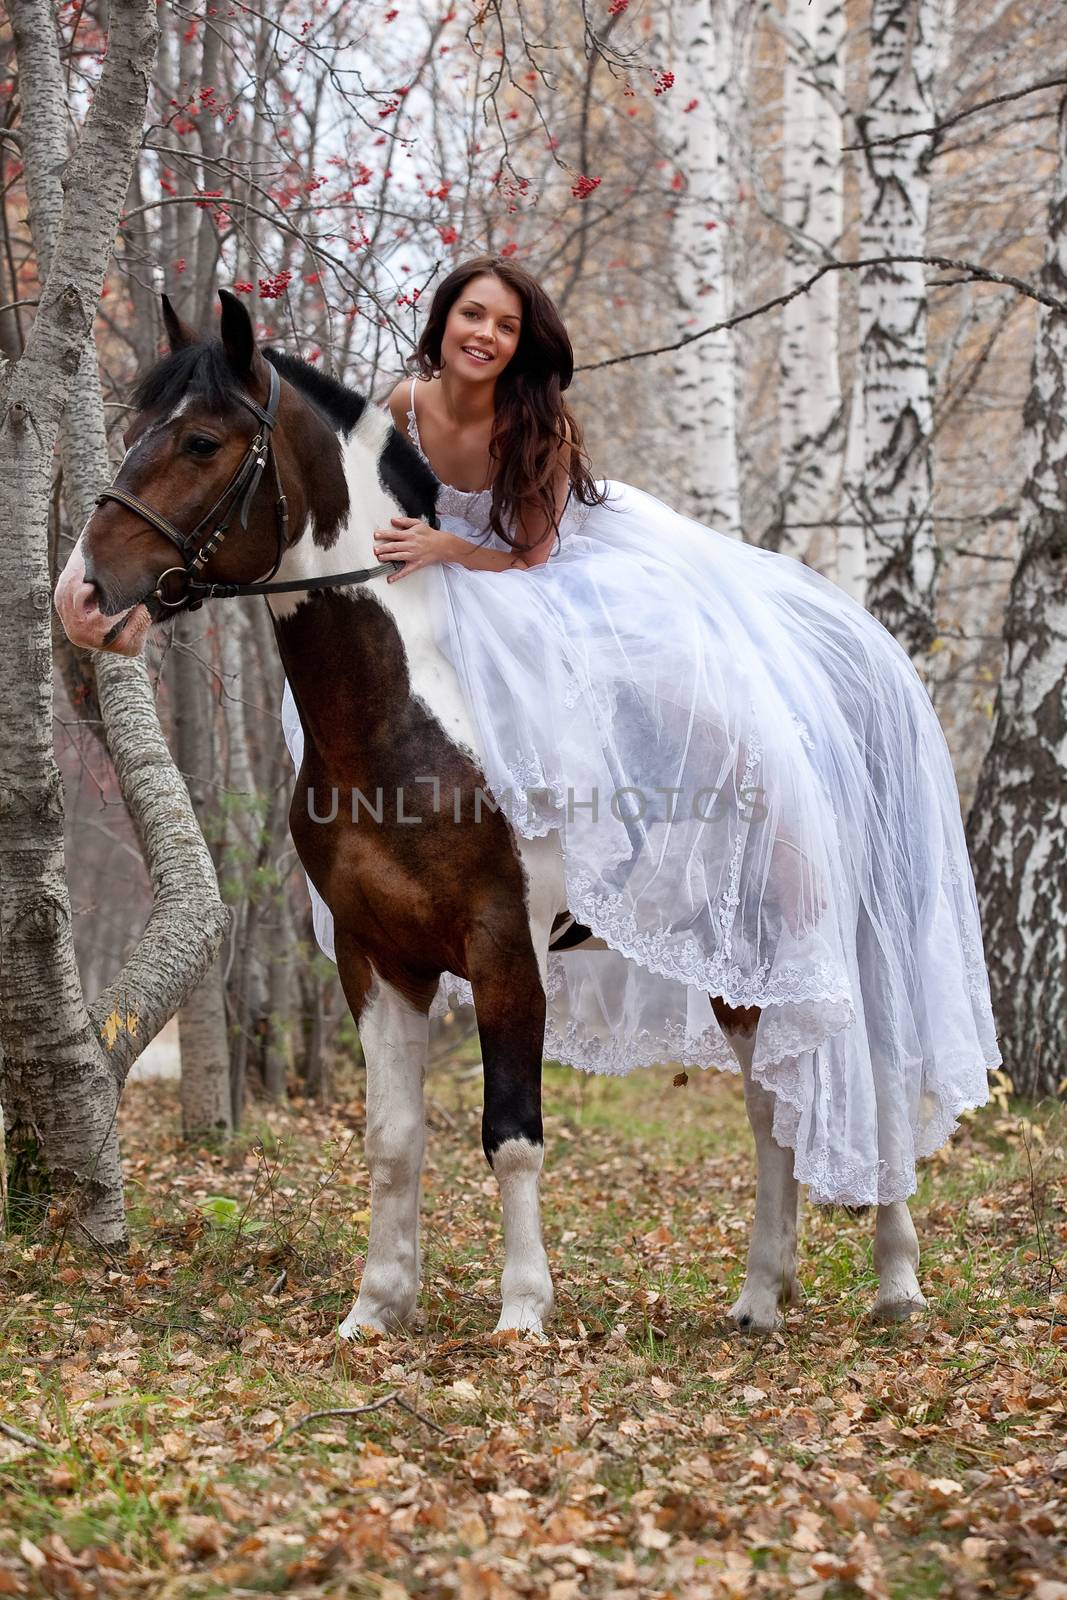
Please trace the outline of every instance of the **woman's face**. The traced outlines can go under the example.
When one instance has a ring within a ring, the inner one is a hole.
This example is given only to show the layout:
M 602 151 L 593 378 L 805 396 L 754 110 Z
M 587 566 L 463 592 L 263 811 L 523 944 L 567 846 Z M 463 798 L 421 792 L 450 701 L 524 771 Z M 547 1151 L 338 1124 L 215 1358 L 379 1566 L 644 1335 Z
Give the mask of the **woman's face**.
M 468 380 L 492 383 L 512 358 L 519 343 L 522 320 L 522 301 L 518 293 L 493 275 L 487 274 L 474 278 L 462 289 L 449 310 L 442 338 L 442 366 L 448 366 Z

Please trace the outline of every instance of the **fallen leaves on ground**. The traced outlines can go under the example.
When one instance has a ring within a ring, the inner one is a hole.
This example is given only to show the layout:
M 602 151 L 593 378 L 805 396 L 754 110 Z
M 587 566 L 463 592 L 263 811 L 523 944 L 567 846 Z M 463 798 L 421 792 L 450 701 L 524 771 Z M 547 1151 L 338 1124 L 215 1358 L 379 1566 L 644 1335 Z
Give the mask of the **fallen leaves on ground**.
M 699 1073 L 673 1087 L 669 1071 L 603 1083 L 552 1069 L 545 1092 L 549 1138 L 542 1195 L 558 1308 L 546 1340 L 493 1335 L 500 1261 L 499 1203 L 479 1150 L 477 1086 L 467 1065 L 431 1079 L 431 1140 L 424 1181 L 422 1327 L 345 1347 L 335 1337 L 361 1270 L 370 1213 L 360 1103 L 253 1112 L 250 1130 L 221 1152 L 184 1148 L 175 1137 L 175 1093 L 165 1085 L 131 1085 L 123 1109 L 133 1244 L 126 1258 L 92 1256 L 72 1236 L 10 1239 L 3 1248 L 4 1334 L 0 1421 L 37 1444 L 1 1433 L 0 1595 L 195 1597 L 271 1593 L 455 1600 L 795 1596 L 801 1600 L 1020 1597 L 1067 1600 L 1063 1571 L 1067 1461 L 1063 1384 L 1066 1329 L 1063 1108 L 991 1109 L 967 1119 L 950 1147 L 927 1166 L 915 1207 L 930 1314 L 892 1329 L 872 1325 L 871 1219 L 807 1209 L 800 1269 L 807 1297 L 778 1334 L 744 1339 L 723 1320 L 741 1277 L 753 1200 L 753 1164 L 737 1081 Z

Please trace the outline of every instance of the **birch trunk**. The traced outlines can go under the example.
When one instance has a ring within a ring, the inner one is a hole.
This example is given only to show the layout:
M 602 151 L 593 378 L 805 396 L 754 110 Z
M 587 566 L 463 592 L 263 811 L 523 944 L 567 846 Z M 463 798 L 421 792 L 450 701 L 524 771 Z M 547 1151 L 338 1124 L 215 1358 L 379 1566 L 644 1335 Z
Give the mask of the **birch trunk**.
M 225 991 L 221 963 L 218 957 L 212 964 L 200 985 L 182 1006 L 178 1017 L 181 1066 L 180 1095 L 183 1138 L 194 1141 L 231 1132 L 234 1125 L 234 1111 L 231 1104 L 229 1038 Z
M 867 571 L 867 548 L 865 523 L 862 515 L 861 490 L 865 469 L 866 448 L 864 418 L 862 361 L 857 366 L 851 390 L 841 494 L 836 528 L 834 580 L 859 603 L 866 605 Z
M 923 266 L 903 263 L 864 269 L 859 276 L 859 313 L 865 462 L 862 478 L 850 487 L 853 505 L 863 520 L 867 543 L 867 605 L 911 653 L 920 653 L 932 643 L 936 554 L 932 524 L 931 396 L 927 359 L 927 299 Z M 934 79 L 945 18 L 935 0 L 873 0 L 867 106 L 857 121 L 861 149 L 861 256 L 922 255 L 926 248 L 932 136 L 898 137 L 934 124 Z
M 780 351 L 780 535 L 777 548 L 834 575 L 833 520 L 839 495 L 844 435 L 838 349 L 839 277 L 831 272 L 805 294 L 784 307 Z M 825 261 L 836 258 L 843 227 L 843 181 L 842 166 L 845 36 L 844 0 L 787 0 L 782 211 L 787 233 L 785 249 L 787 288 L 804 279 Z
M 180 1094 L 183 1136 L 190 1140 L 232 1131 L 230 1050 L 223 971 L 219 958 L 210 965 L 200 986 L 185 1000 L 178 1017 L 181 1064 Z M 200 656 L 209 649 L 209 626 L 200 612 L 180 614 L 173 624 L 175 648 L 170 654 L 167 677 L 173 705 L 173 738 L 176 763 L 185 779 L 199 827 L 217 842 L 220 810 L 211 775 L 216 769 L 212 724 L 214 707 L 208 687 L 207 668 Z M 211 853 L 217 870 L 218 844 Z
M 1004 633 L 1007 661 L 997 694 L 993 738 L 981 771 L 968 826 L 981 908 L 993 999 L 1005 1060 L 1017 1091 L 1031 1098 L 1055 1094 L 1067 1075 L 1067 725 L 1067 379 L 1067 315 L 1040 308 L 1030 390 L 1024 413 L 1028 471 L 1022 495 L 1020 556 L 1011 583 Z M 1058 163 L 1043 277 L 1047 292 L 1067 301 L 1067 96 L 1058 113 Z
M 227 804 L 223 842 L 223 869 L 235 920 L 232 944 L 234 956 L 229 977 L 229 993 L 235 1033 L 230 1059 L 234 1120 L 239 1123 L 247 1054 L 247 1042 L 253 1026 L 253 1016 L 266 1007 L 266 983 L 260 972 L 267 958 L 251 909 L 251 896 L 264 890 L 258 885 L 257 858 L 264 821 L 259 788 L 253 766 L 245 710 L 246 696 L 254 679 L 252 621 L 247 608 L 238 608 L 219 640 Z M 264 703 L 256 696 L 253 703 Z
M 672 129 L 673 158 L 686 183 L 676 214 L 673 242 L 680 333 L 691 332 L 730 316 L 728 235 L 735 209 L 728 140 L 738 102 L 734 77 L 739 52 L 734 0 L 690 0 L 672 13 L 675 84 L 664 104 L 664 119 Z M 692 517 L 736 536 L 741 528 L 740 483 L 737 447 L 737 368 L 733 335 L 726 331 L 702 337 L 678 352 L 675 365 L 674 410 L 684 467 L 683 508 Z
M 97 690 L 120 785 L 145 846 L 155 898 L 148 929 L 127 965 L 91 1009 L 86 1006 L 75 961 L 64 862 L 62 790 L 51 741 L 51 584 L 47 537 L 52 461 L 64 407 L 83 359 L 96 370 L 91 328 L 141 132 L 157 38 L 156 7 L 141 0 L 112 0 L 107 54 L 77 151 L 68 161 L 64 123 L 54 112 L 65 104 L 53 13 L 47 0 L 15 0 L 12 10 L 25 129 L 26 180 L 43 290 L 23 356 L 0 373 L 0 1081 L 12 1178 L 40 1180 L 85 1231 L 108 1246 L 125 1243 L 126 1234 L 116 1118 L 120 1089 L 132 1061 L 169 1015 L 219 935 L 221 912 L 215 887 L 204 873 L 187 801 L 167 759 L 143 665 L 101 657 Z M 80 494 L 82 472 L 102 437 L 102 426 L 85 449 L 70 448 L 70 471 Z M 76 394 L 85 405 L 92 389 L 83 375 Z

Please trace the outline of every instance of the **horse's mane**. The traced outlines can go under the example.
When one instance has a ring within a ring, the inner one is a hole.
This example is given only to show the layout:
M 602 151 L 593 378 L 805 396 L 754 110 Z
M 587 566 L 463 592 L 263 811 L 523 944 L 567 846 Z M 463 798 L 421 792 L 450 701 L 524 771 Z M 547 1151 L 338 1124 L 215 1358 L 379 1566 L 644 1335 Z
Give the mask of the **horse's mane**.
M 324 413 L 328 421 L 347 435 L 356 426 L 368 403 L 366 396 L 304 360 L 276 347 L 269 346 L 260 348 L 263 355 L 279 373 Z
M 201 395 L 211 409 L 225 410 L 236 401 L 239 389 L 221 339 L 211 338 L 183 347 L 162 357 L 139 381 L 132 396 L 132 405 L 139 410 L 150 408 L 171 409 L 191 388 Z M 368 404 L 366 396 L 300 358 L 273 346 L 261 347 L 261 354 L 323 414 L 330 425 L 348 435 L 356 425 Z

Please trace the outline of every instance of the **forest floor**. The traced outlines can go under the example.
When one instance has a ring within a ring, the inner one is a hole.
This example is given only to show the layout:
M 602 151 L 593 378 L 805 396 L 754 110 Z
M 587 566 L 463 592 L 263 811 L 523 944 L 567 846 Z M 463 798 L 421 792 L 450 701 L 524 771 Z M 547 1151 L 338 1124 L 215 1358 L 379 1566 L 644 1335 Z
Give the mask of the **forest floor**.
M 369 1215 L 358 1095 L 332 1109 L 253 1110 L 245 1131 L 221 1154 L 179 1145 L 174 1084 L 132 1084 L 122 1109 L 134 1248 L 124 1260 L 88 1254 L 74 1231 L 0 1245 L 0 1595 L 210 1597 L 270 1594 L 473 1600 L 755 1596 L 1067 1600 L 1065 1191 L 1067 1108 L 999 1103 L 967 1119 L 948 1149 L 926 1166 L 915 1208 L 930 1314 L 890 1329 L 870 1324 L 872 1219 L 806 1209 L 800 1272 L 808 1297 L 779 1334 L 736 1336 L 723 1318 L 740 1281 L 753 1202 L 753 1164 L 738 1080 L 708 1072 L 674 1088 L 669 1068 L 608 1082 L 553 1068 L 547 1073 L 544 1214 L 558 1307 L 548 1340 L 494 1336 L 500 1252 L 499 1205 L 479 1147 L 479 1084 L 467 1052 L 430 1078 L 430 1146 L 425 1177 L 423 1326 L 414 1334 L 341 1347 L 334 1335 L 359 1275 Z M 364 1407 L 352 1417 L 310 1414 Z

